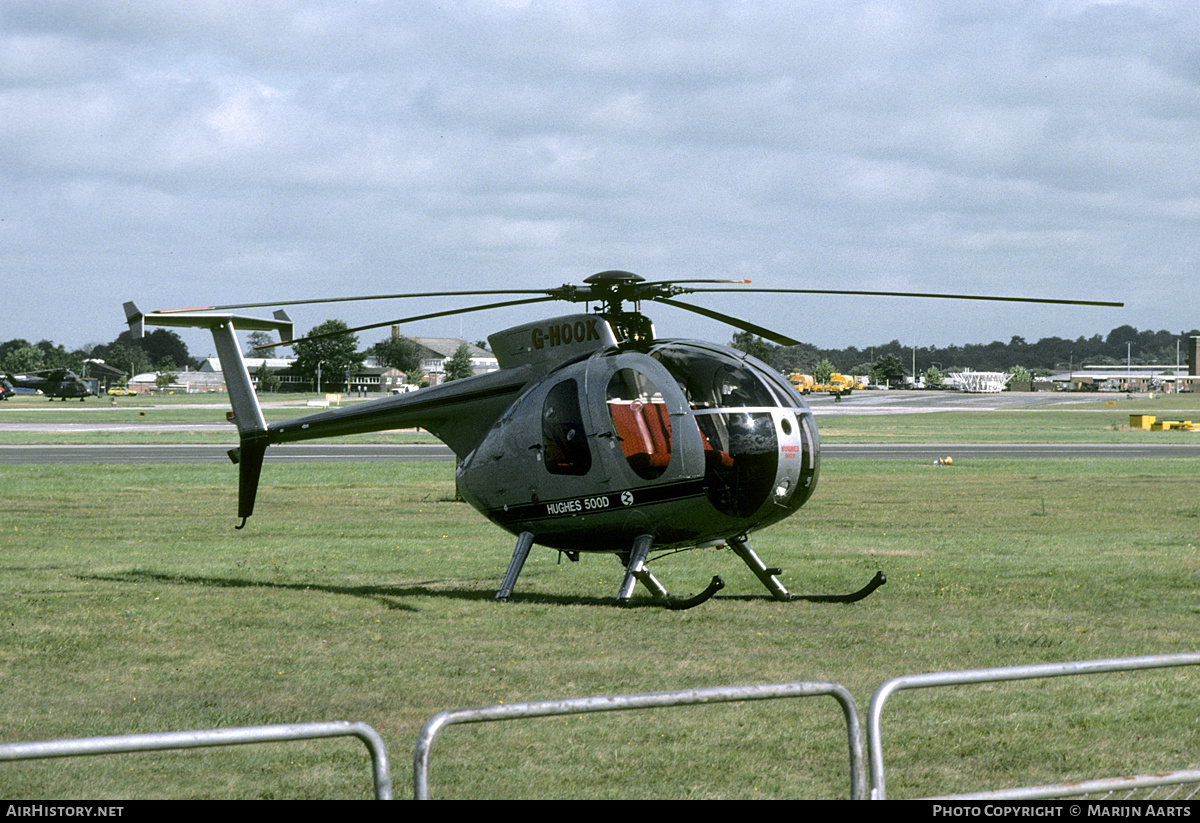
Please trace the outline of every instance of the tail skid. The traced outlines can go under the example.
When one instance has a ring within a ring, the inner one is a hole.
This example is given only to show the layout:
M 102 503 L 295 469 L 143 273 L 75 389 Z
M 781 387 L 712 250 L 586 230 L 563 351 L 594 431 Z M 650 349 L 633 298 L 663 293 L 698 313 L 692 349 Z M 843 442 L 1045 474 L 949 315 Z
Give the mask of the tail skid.
M 242 528 L 253 510 L 263 460 L 268 443 L 267 428 L 236 334 L 236 330 L 278 330 L 283 340 L 290 340 L 293 335 L 293 323 L 283 310 L 275 311 L 273 320 L 228 314 L 192 312 L 182 314 L 155 312 L 144 314 L 130 301 L 124 307 L 130 329 L 137 336 L 144 336 L 144 325 L 207 328 L 211 331 L 221 365 L 240 439 L 240 447 L 229 452 L 231 460 L 239 466 L 239 503 L 238 512 L 241 522 L 237 528 Z

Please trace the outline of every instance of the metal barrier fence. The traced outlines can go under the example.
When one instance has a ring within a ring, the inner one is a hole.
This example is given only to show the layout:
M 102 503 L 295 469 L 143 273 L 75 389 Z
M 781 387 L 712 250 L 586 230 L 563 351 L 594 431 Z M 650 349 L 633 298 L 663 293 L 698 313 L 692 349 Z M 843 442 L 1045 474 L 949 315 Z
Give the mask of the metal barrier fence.
M 450 725 L 576 714 L 829 695 L 842 706 L 848 740 L 851 799 L 866 799 L 867 774 L 861 717 L 853 697 L 843 686 L 827 682 L 801 682 L 768 685 L 725 687 L 506 704 L 442 711 L 429 720 L 420 732 L 413 754 L 414 798 L 429 799 L 429 762 L 433 742 L 439 733 Z M 392 786 L 386 746 L 375 730 L 365 723 L 322 722 L 0 744 L 0 761 L 234 745 L 351 736 L 361 739 L 371 754 L 376 799 L 392 799 Z M 907 675 L 888 680 L 876 690 L 869 705 L 865 744 L 870 757 L 870 798 L 886 800 L 881 725 L 882 707 L 895 692 L 912 689 L 1200 665 L 1200 654 L 1191 653 Z M 1200 792 L 1200 769 L 1153 775 L 1099 779 L 1065 784 L 1027 787 L 952 796 L 958 800 L 1058 798 L 1100 794 L 1110 798 L 1123 792 L 1123 799 L 1133 798 L 1136 791 L 1150 791 L 1140 799 L 1193 800 Z
M 350 736 L 360 739 L 367 747 L 371 756 L 376 799 L 392 799 L 390 768 L 385 744 L 380 736 L 368 724 L 345 721 L 324 722 L 126 735 L 19 743 L 0 744 L 0 761 L 9 761 L 48 758 L 224 746 Z
M 957 800 L 1028 800 L 1058 798 L 1085 798 L 1095 800 L 1152 800 L 1193 801 L 1200 792 L 1200 770 L 1185 770 L 1161 774 L 1126 778 L 1110 778 L 1041 786 L 954 795 L 934 799 Z
M 871 799 L 886 799 L 886 793 L 880 720 L 884 705 L 890 696 L 900 690 L 1042 678 L 1125 671 L 1192 665 L 1200 665 L 1200 654 L 1176 654 L 1131 658 L 1107 659 L 1088 661 L 931 673 L 897 677 L 886 682 L 877 689 L 868 708 L 867 743 L 870 754 Z M 1022 795 L 1013 794 L 1005 796 L 1018 797 Z M 1020 792 L 1024 789 L 1015 789 L 1011 792 Z
M 822 682 L 801 682 L 770 685 L 708 688 L 654 693 L 615 695 L 561 700 L 506 704 L 442 711 L 426 723 L 419 736 L 414 752 L 414 794 L 416 799 L 430 799 L 428 780 L 430 751 L 436 735 L 450 725 L 599 712 L 621 711 L 665 707 L 828 695 L 834 697 L 842 707 L 847 727 L 850 765 L 851 799 L 865 799 L 861 723 L 858 708 L 849 692 L 838 684 Z

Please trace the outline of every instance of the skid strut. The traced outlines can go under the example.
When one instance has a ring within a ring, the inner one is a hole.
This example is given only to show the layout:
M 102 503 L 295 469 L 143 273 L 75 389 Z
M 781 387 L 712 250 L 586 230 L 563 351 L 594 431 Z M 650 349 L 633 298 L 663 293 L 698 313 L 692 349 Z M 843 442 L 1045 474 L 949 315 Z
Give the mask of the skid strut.
M 728 541 L 730 548 L 742 559 L 768 590 L 775 600 L 787 602 L 801 600 L 812 602 L 850 603 L 861 600 L 869 595 L 886 582 L 886 577 L 882 571 L 878 572 L 866 586 L 855 592 L 839 595 L 791 595 L 776 577 L 782 572 L 777 568 L 768 568 L 743 538 L 739 537 Z
M 623 604 L 628 602 L 632 595 L 636 582 L 640 581 L 647 586 L 655 596 L 664 598 L 670 596 L 667 591 L 645 567 L 645 563 L 652 543 L 652 535 L 640 535 L 635 540 L 626 562 L 626 573 L 617 595 L 617 602 Z
M 618 605 L 629 605 L 636 582 L 642 582 L 654 595 L 654 599 L 637 602 L 641 604 L 662 606 L 674 610 L 685 610 L 704 603 L 716 594 L 725 585 L 719 576 L 714 576 L 704 591 L 690 598 L 672 597 L 665 588 L 648 570 L 645 565 L 653 540 L 652 535 L 641 535 L 635 539 L 631 552 L 620 555 L 626 564 L 626 572 L 616 600 Z
M 529 532 L 522 532 L 518 537 L 516 546 L 500 588 L 495 597 L 495 601 L 504 601 L 510 596 L 528 555 L 533 542 L 533 534 Z
M 787 602 L 791 597 L 785 588 L 775 576 L 782 572 L 779 568 L 767 568 L 761 559 L 748 544 L 744 538 L 736 538 L 728 542 L 730 547 L 747 565 L 768 590 L 774 599 Z

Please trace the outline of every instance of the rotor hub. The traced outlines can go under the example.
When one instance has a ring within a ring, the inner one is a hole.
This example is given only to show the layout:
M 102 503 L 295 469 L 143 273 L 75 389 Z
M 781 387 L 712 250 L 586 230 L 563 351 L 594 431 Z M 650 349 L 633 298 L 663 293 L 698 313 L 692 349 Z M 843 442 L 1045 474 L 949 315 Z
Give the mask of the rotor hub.
M 627 271 L 615 270 L 610 270 L 595 274 L 585 278 L 584 282 L 596 285 L 609 287 L 620 284 L 628 284 L 640 282 L 645 282 L 642 277 Z

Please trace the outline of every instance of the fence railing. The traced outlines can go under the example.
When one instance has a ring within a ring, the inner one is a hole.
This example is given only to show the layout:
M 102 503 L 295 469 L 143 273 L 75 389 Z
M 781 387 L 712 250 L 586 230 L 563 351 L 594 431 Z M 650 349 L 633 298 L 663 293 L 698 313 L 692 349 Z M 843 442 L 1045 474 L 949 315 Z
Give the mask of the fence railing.
M 905 675 L 887 681 L 875 691 L 868 709 L 864 747 L 864 727 L 855 700 L 843 686 L 828 682 L 802 682 L 612 695 L 464 708 L 440 712 L 427 722 L 418 736 L 413 757 L 414 798 L 429 799 L 430 754 L 436 737 L 451 725 L 504 721 L 560 715 L 639 710 L 668 707 L 819 696 L 832 696 L 842 708 L 848 745 L 850 798 L 886 799 L 881 717 L 886 702 L 897 692 L 907 690 L 1200 665 L 1200 654 L 1189 653 Z M 333 721 L 0 744 L 0 761 L 237 745 L 350 736 L 360 739 L 370 751 L 376 799 L 392 799 L 392 783 L 386 745 L 372 727 L 361 722 Z M 1200 792 L 1200 770 L 1190 769 L 1159 774 L 1102 778 L 1063 784 L 1023 787 L 952 796 L 955 800 L 1028 799 L 1092 796 L 1150 799 L 1193 800 Z M 869 796 L 867 791 L 868 763 L 864 750 L 869 753 Z
M 847 729 L 851 799 L 865 798 L 861 722 L 857 706 L 849 692 L 838 684 L 822 682 L 799 682 L 782 684 L 708 688 L 652 693 L 616 695 L 496 705 L 443 711 L 426 723 L 419 736 L 414 752 L 414 795 L 416 799 L 430 799 L 428 778 L 430 753 L 436 736 L 447 727 L 457 724 L 490 722 L 561 715 L 633 710 L 679 706 L 829 695 L 836 699 L 842 707 Z
M 8 761 L 225 746 L 351 736 L 360 739 L 367 747 L 371 758 L 375 799 L 392 799 L 390 767 L 385 744 L 373 728 L 364 723 L 344 721 L 321 722 L 153 733 L 0 744 L 0 761 Z

